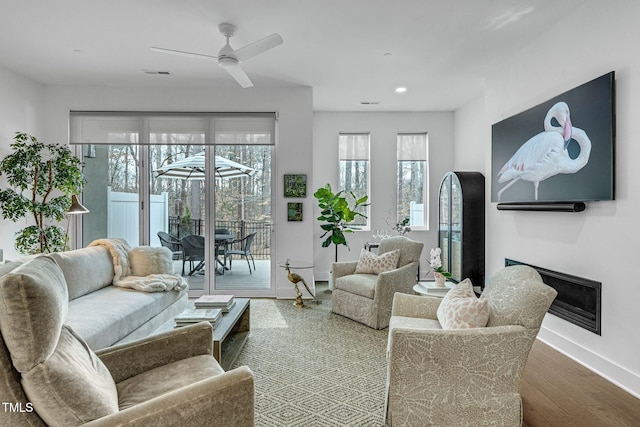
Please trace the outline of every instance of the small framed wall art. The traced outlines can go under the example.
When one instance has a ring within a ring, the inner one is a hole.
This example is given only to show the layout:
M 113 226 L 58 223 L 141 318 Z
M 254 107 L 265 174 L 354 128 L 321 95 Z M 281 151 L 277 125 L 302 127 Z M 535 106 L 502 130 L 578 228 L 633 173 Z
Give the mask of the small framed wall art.
M 291 202 L 287 203 L 287 220 L 290 221 L 302 221 L 303 219 L 302 208 L 303 210 L 303 203 L 296 203 Z
M 306 197 L 306 175 L 302 174 L 284 174 L 284 197 L 291 197 L 302 198 Z

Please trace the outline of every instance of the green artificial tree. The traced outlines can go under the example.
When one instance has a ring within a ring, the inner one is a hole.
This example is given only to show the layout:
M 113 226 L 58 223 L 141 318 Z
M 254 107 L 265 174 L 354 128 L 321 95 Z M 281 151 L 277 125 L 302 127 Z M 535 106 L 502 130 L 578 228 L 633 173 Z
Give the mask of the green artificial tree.
M 45 144 L 28 134 L 17 132 L 11 145 L 12 152 L 0 162 L 0 176 L 5 175 L 9 188 L 0 190 L 0 207 L 3 218 L 16 222 L 21 219 L 32 219 L 36 222 L 17 232 L 15 246 L 18 251 L 23 254 L 49 253 L 67 249 L 68 233 L 58 225 L 71 205 L 71 196 L 81 192 L 84 181 L 80 160 L 74 156 L 68 147 L 60 144 Z
M 337 263 L 338 255 L 338 245 L 344 245 L 349 247 L 346 238 L 345 234 L 353 232 L 354 227 L 348 225 L 358 217 L 366 218 L 367 216 L 356 210 L 365 206 L 368 196 L 357 198 L 353 192 L 338 191 L 340 192 L 333 194 L 330 184 L 325 186 L 320 188 L 314 193 L 314 197 L 318 199 L 318 203 L 321 210 L 321 215 L 317 219 L 322 222 L 321 227 L 324 232 L 320 238 L 326 238 L 322 243 L 322 247 L 328 247 L 333 243 L 335 246 L 335 260 Z

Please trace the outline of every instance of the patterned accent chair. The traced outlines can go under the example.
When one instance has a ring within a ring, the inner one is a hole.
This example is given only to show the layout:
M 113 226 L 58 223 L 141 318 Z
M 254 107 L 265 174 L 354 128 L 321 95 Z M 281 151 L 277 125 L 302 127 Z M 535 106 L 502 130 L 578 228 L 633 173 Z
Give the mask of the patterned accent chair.
M 332 311 L 375 329 L 385 329 L 389 324 L 393 296 L 395 292 L 406 293 L 412 293 L 412 287 L 416 284 L 419 262 L 424 244 L 402 236 L 395 236 L 381 240 L 378 250 L 378 256 L 397 249 L 400 253 L 398 268 L 378 274 L 355 274 L 358 261 L 348 262 L 337 262 L 332 265 L 333 290 L 332 295 Z
M 490 311 L 487 327 L 467 329 L 442 329 L 436 315 L 441 299 L 421 296 L 395 294 L 390 322 L 387 355 L 388 373 L 385 417 L 387 426 L 418 425 L 484 425 L 517 426 L 522 425 L 522 404 L 519 387 L 528 355 L 546 312 L 557 294 L 555 290 L 543 283 L 538 273 L 529 266 L 514 266 L 504 268 L 489 281 L 480 297 L 488 300 Z

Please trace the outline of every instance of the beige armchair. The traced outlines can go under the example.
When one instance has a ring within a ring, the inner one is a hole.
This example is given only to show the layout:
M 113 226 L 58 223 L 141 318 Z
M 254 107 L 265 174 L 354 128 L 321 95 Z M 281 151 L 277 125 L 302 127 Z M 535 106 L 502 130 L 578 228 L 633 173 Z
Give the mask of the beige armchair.
M 397 268 L 377 274 L 355 274 L 358 261 L 333 263 L 332 270 L 333 285 L 332 300 L 332 311 L 376 329 L 383 329 L 388 326 L 391 313 L 391 309 L 394 293 L 413 293 L 412 288 L 417 281 L 417 274 L 420 258 L 424 244 L 401 236 L 396 236 L 381 240 L 378 250 L 378 256 L 399 249 L 400 255 Z
M 554 289 L 544 284 L 536 271 L 526 265 L 504 268 L 488 282 L 480 298 L 487 298 L 490 312 L 487 328 L 442 330 L 436 314 L 441 299 L 411 295 L 395 294 L 390 324 L 387 353 L 388 370 L 386 412 L 386 426 L 453 425 L 474 425 L 519 426 L 522 422 L 522 405 L 519 386 L 528 355 L 544 316 L 557 293 Z
M 67 290 L 62 271 L 51 257 L 40 257 L 21 266 L 0 266 L 0 328 L 3 339 L 0 345 L 0 400 L 7 403 L 1 416 L 1 425 L 22 426 L 121 426 L 208 426 L 213 424 L 221 426 L 254 426 L 254 379 L 247 366 L 224 372 L 212 355 L 212 329 L 210 324 L 202 323 L 174 330 L 129 343 L 93 352 L 73 330 L 64 324 L 67 308 Z

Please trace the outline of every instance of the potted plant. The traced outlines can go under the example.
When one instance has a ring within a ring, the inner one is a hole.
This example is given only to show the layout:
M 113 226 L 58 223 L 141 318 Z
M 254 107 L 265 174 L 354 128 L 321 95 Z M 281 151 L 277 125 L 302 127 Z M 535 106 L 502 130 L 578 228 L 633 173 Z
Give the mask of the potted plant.
M 0 176 L 5 175 L 9 188 L 0 190 L 0 208 L 3 218 L 15 221 L 32 218 L 36 225 L 30 225 L 16 233 L 15 247 L 22 254 L 48 253 L 67 249 L 68 233 L 58 225 L 71 205 L 71 196 L 80 193 L 84 182 L 80 159 L 74 156 L 68 147 L 58 144 L 45 144 L 28 134 L 17 132 L 11 145 L 13 151 L 0 162 Z
M 366 206 L 367 196 L 359 198 L 352 192 L 340 191 L 334 194 L 329 183 L 320 188 L 314 193 L 314 197 L 318 200 L 318 204 L 321 210 L 321 214 L 317 219 L 322 222 L 321 227 L 324 232 L 321 236 L 322 239 L 326 239 L 322 242 L 322 247 L 328 247 L 333 243 L 335 246 L 335 260 L 337 263 L 338 255 L 338 245 L 344 245 L 349 247 L 346 238 L 345 234 L 353 232 L 354 227 L 348 225 L 358 217 L 367 218 L 362 212 L 357 212 L 358 208 Z

